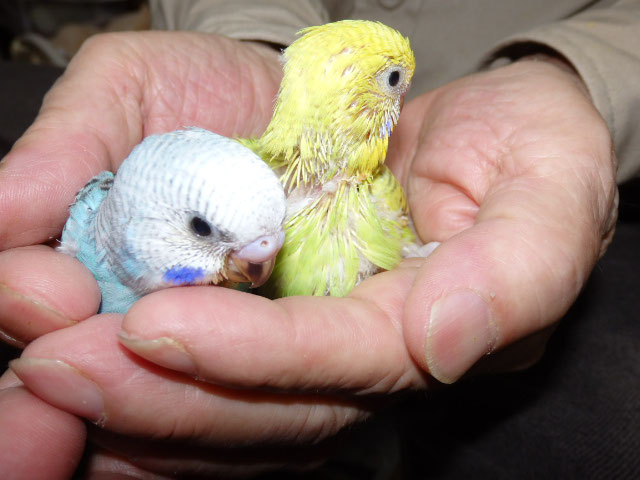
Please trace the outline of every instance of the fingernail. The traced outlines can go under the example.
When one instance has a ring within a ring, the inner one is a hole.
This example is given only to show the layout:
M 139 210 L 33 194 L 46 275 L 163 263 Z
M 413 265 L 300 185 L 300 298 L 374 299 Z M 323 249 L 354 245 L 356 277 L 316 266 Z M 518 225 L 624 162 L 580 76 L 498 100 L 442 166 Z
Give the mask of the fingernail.
M 20 340 L 15 338 L 11 335 L 5 332 L 4 330 L 0 329 L 0 341 L 4 342 L 12 347 L 19 349 L 25 349 L 26 343 Z
M 9 363 L 11 369 L 29 389 L 49 403 L 61 409 L 86 418 L 98 424 L 103 424 L 106 418 L 102 393 L 99 387 L 77 369 L 62 361 L 38 358 L 20 358 Z
M 168 337 L 162 337 L 155 339 L 143 339 L 133 336 L 126 332 L 120 331 L 118 335 L 120 342 L 128 349 L 140 356 L 156 364 L 172 370 L 178 371 L 195 376 L 197 373 L 196 365 L 192 358 L 183 345 L 175 340 Z
M 469 290 L 462 290 L 453 292 L 435 302 L 432 306 L 426 344 L 426 358 L 430 373 L 440 382 L 449 384 L 455 382 L 474 364 L 483 356 L 490 352 L 497 342 L 497 331 L 489 306 L 481 296 Z
M 17 292 L 4 284 L 0 284 L 0 318 L 11 320 L 16 332 L 3 331 L 2 335 L 7 342 L 20 348 L 26 343 L 42 334 L 43 330 L 50 331 L 74 325 L 76 322 L 38 301 Z M 30 318 L 29 322 L 23 321 Z
M 4 390 L 4 389 L 22 386 L 24 384 L 20 380 L 11 369 L 7 369 L 4 373 L 0 378 L 0 390 Z

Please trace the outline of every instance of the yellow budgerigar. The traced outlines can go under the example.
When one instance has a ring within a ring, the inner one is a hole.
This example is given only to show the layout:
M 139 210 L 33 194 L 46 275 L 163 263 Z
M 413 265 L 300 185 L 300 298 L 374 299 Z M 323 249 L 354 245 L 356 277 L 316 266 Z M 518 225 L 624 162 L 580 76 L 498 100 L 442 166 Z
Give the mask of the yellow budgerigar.
M 415 59 L 408 40 L 397 31 L 379 22 L 346 20 L 301 30 L 302 35 L 283 52 L 284 75 L 271 122 L 261 138 L 242 141 L 256 152 L 279 174 L 287 194 L 286 236 L 272 275 L 262 291 L 269 296 L 312 295 L 344 296 L 361 280 L 379 271 L 394 268 L 417 239 L 410 228 L 406 199 L 402 188 L 385 164 L 389 136 L 396 124 L 415 68 Z

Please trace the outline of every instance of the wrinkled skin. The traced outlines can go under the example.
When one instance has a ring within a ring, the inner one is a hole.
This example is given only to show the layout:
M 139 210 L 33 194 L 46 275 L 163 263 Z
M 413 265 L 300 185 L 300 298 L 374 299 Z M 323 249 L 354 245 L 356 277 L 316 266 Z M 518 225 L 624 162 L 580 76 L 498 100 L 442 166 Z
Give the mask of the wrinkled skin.
M 86 432 L 77 415 L 100 424 L 90 429 L 90 439 L 105 448 L 95 450 L 88 463 L 89 475 L 163 477 L 179 472 L 250 474 L 283 465 L 293 458 L 302 466 L 323 458 L 324 440 L 371 413 L 373 393 L 378 403 L 395 391 L 426 388 L 437 380 L 450 384 L 468 371 L 519 369 L 536 361 L 553 326 L 572 303 L 611 236 L 616 210 L 615 163 L 608 131 L 574 72 L 557 61 L 524 61 L 457 81 L 407 102 L 392 142 L 389 163 L 405 186 L 417 229 L 424 241 L 438 240 L 444 243 L 427 259 L 413 259 L 363 282 L 346 299 L 293 297 L 272 301 L 223 288 L 195 287 L 164 290 L 143 298 L 126 315 L 95 315 L 100 295 L 92 276 L 75 260 L 40 244 L 59 234 L 76 191 L 99 170 L 112 169 L 144 135 L 194 124 L 227 135 L 257 135 L 266 127 L 280 76 L 275 52 L 262 45 L 235 42 L 207 34 L 157 33 L 100 36 L 88 42 L 46 98 L 38 119 L 0 166 L 0 326 L 9 342 L 21 346 L 35 339 L 0 382 L 0 441 L 7 445 L 18 431 L 28 448 L 0 450 L 0 464 L 10 455 L 18 478 L 30 478 L 31 457 L 50 467 L 50 478 L 66 478 L 80 456 Z M 14 420 L 43 414 L 60 433 L 56 441 L 40 434 L 44 427 Z

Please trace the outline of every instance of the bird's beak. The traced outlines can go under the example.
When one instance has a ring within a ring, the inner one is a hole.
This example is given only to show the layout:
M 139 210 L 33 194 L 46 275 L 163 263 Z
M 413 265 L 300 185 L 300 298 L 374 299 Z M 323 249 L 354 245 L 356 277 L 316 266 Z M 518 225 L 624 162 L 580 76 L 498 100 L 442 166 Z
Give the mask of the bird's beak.
M 237 251 L 231 253 L 227 262 L 227 278 L 232 281 L 242 283 L 247 282 L 251 283 L 252 288 L 256 288 L 264 284 L 272 273 L 276 256 L 284 243 L 284 231 L 281 231 L 275 234 L 262 236 Z

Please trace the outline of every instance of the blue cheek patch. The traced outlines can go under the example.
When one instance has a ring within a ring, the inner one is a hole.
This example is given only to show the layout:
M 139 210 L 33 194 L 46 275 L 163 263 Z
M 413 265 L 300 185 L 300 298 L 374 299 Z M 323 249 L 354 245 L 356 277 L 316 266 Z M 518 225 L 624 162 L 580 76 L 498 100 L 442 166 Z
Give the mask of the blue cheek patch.
M 173 285 L 177 286 L 193 284 L 205 278 L 204 270 L 200 268 L 193 268 L 180 266 L 176 266 L 167 271 L 163 276 L 164 281 Z

